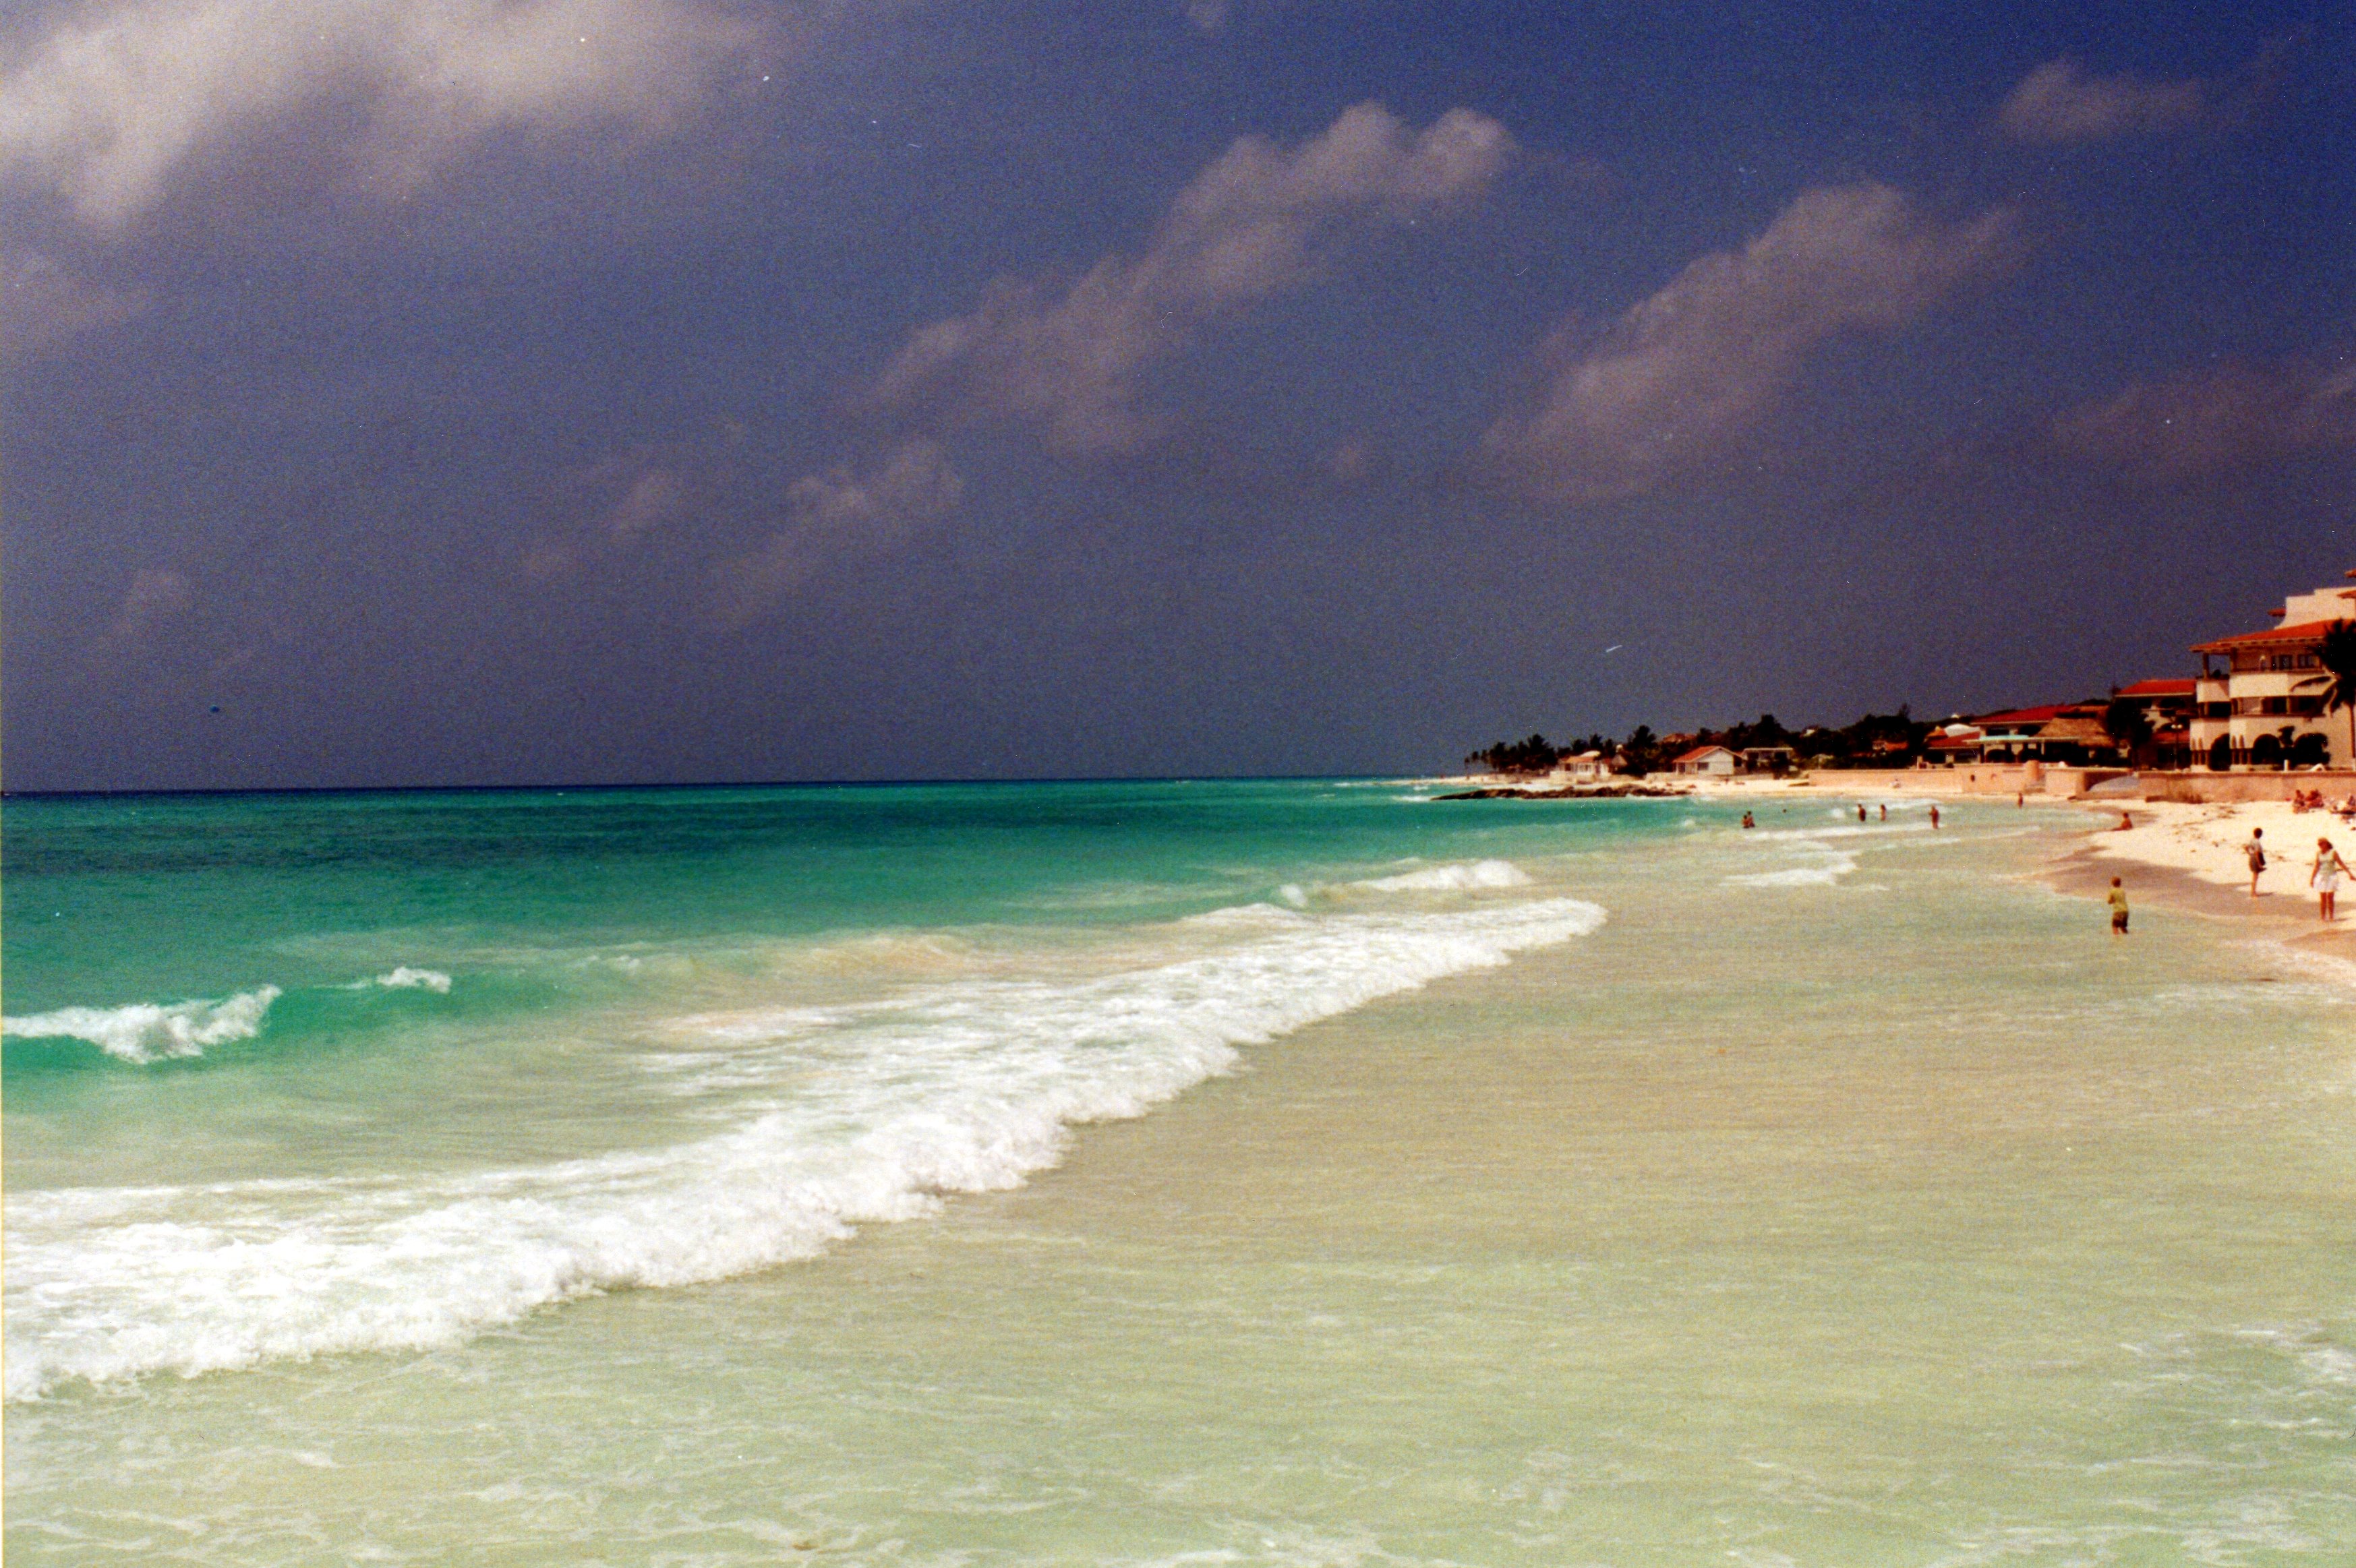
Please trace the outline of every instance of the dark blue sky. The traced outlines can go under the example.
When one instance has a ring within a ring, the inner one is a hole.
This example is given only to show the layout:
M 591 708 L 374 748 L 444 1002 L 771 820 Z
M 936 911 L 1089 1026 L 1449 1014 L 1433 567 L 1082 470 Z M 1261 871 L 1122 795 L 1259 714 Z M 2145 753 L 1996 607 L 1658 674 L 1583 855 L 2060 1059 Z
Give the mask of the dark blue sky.
M 755 5 L 693 0 L 101 0 L 0 25 L 0 417 L 6 779 L 11 789 L 1428 769 L 1502 734 L 1957 709 L 2073 697 L 2190 667 L 2189 642 L 2263 623 L 2265 606 L 2356 566 L 2356 27 L 2341 6 L 1221 4 Z

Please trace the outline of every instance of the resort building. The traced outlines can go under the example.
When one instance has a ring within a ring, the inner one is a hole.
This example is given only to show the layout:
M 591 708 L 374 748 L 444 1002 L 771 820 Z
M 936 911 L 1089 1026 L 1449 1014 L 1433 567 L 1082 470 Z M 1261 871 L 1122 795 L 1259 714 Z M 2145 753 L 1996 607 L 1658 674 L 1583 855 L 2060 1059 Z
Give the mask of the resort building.
M 1966 744 L 1955 745 L 1951 726 L 1945 747 L 1934 741 L 1926 749 L 1943 760 L 1995 763 L 2033 761 L 2074 765 L 2112 759 L 2116 749 L 2102 720 L 2103 705 L 2088 703 L 2046 705 L 1985 715 L 1971 720 L 1979 734 Z
M 1681 775 L 1721 777 L 1731 776 L 1737 770 L 1738 754 L 1725 746 L 1707 745 L 1686 752 L 1673 760 L 1672 770 Z
M 1934 730 L 1926 740 L 1924 747 L 1925 762 L 1933 765 L 1952 765 L 1980 763 L 1985 746 L 1985 733 L 1978 725 L 1957 720 Z
M 2144 679 L 2122 688 L 2114 693 L 2113 701 L 2130 700 L 2142 707 L 2152 733 L 2148 743 L 2153 765 L 2165 769 L 2183 769 L 2192 763 L 2190 725 L 2196 703 L 2196 682 L 2191 679 Z
M 2318 656 L 2325 634 L 2335 625 L 2356 619 L 2356 587 L 2327 587 L 2287 598 L 2283 608 L 2270 613 L 2280 624 L 2193 645 L 2203 660 L 2188 734 L 2193 762 L 2213 770 L 2354 765 L 2347 713 L 2335 720 L 2324 710 L 2322 694 L 2330 680 Z

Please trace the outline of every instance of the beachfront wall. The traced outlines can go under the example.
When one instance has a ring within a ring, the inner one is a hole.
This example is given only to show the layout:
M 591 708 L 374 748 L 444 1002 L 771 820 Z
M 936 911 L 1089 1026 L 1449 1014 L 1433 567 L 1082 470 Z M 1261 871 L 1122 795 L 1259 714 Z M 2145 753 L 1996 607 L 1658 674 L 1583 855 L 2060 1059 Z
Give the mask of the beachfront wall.
M 2295 791 L 2316 792 L 2333 801 L 2356 794 L 2356 770 L 2345 768 L 2289 773 L 2257 771 L 2219 773 L 2201 771 L 2147 773 L 2139 775 L 2147 799 L 2201 804 L 2289 800 Z
M 2130 775 L 2126 768 L 2091 768 L 2029 762 L 2024 763 L 1971 764 L 1897 770 L 1830 769 L 1809 773 L 1806 783 L 1836 794 L 1861 791 L 1932 795 L 1976 795 L 2074 799 L 2104 782 Z
M 1878 793 L 1954 795 L 2026 796 L 2041 799 L 2080 799 L 2100 785 L 2114 784 L 2103 797 L 2136 798 L 2198 804 L 2289 800 L 2295 791 L 2319 792 L 2332 801 L 2356 794 L 2356 768 L 2286 773 L 2266 771 L 2227 773 L 2062 767 L 2028 765 L 1891 770 L 1821 771 L 1809 775 L 1807 783 L 1835 795 Z

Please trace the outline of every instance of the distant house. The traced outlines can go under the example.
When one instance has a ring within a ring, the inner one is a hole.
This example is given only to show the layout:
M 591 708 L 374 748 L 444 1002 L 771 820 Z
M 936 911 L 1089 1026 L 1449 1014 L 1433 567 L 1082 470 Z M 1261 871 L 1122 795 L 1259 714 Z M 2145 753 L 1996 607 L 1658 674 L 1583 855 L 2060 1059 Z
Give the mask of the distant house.
M 1616 760 L 1604 757 L 1600 751 L 1590 751 L 1559 760 L 1557 771 L 1567 775 L 1574 783 L 1593 782 L 1607 778 L 1620 770 Z
M 1737 771 L 1738 754 L 1722 745 L 1706 745 L 1686 752 L 1672 760 L 1672 771 L 1678 775 L 1730 777 Z
M 1792 771 L 1796 764 L 1796 752 L 1791 746 L 1760 746 L 1744 748 L 1740 753 L 1740 765 L 1743 772 L 1754 773 L 1769 773 L 1779 777 Z
M 1982 732 L 1977 744 L 1978 755 L 1958 759 L 1995 763 L 2035 761 L 2072 765 L 2110 759 L 2116 750 L 2102 722 L 2103 705 L 2092 703 L 2051 704 L 1981 716 L 1971 721 Z
M 1986 737 L 1984 731 L 1976 724 L 1956 720 L 1934 730 L 1927 740 L 1924 748 L 1926 758 L 1932 764 L 1979 763 L 1983 759 Z
M 1935 764 L 1997 764 L 2033 762 L 2074 765 L 2112 760 L 2116 749 L 2102 722 L 2103 705 L 2091 703 L 2045 705 L 1984 715 L 1935 729 L 1923 745 L 1927 760 Z
M 2159 679 L 2141 680 L 2117 689 L 2113 701 L 2127 700 L 2141 705 L 2152 732 L 2150 743 L 2158 767 L 2180 768 L 2190 765 L 2191 749 L 2190 727 L 2196 707 L 2196 681 L 2190 679 Z
M 2323 761 L 2342 768 L 2351 764 L 2348 724 L 2328 721 L 2319 698 L 2324 683 L 2318 655 L 2325 634 L 2336 624 L 2356 618 L 2356 588 L 2328 587 L 2286 598 L 2283 608 L 2269 612 L 2281 624 L 2193 645 L 2203 660 L 2188 734 L 2193 760 L 2219 772 L 2231 768 L 2273 768 Z

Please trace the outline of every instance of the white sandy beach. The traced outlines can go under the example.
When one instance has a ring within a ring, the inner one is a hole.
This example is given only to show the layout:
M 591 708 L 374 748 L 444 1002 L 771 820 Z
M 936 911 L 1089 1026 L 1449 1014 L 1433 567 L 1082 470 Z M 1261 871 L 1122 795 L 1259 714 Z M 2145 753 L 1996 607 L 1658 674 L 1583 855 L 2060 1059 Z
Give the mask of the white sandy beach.
M 2225 803 L 2201 805 L 2155 802 L 2086 808 L 2113 823 L 2124 813 L 2135 826 L 2125 830 L 2096 830 L 2088 842 L 2100 857 L 2179 869 L 2207 882 L 2237 888 L 2248 885 L 2245 847 L 2254 829 L 2262 830 L 2269 863 L 2259 885 L 2263 892 L 2305 895 L 2319 839 L 2329 839 L 2344 857 L 2356 856 L 2356 828 L 2324 812 L 2296 812 L 2285 802 Z

